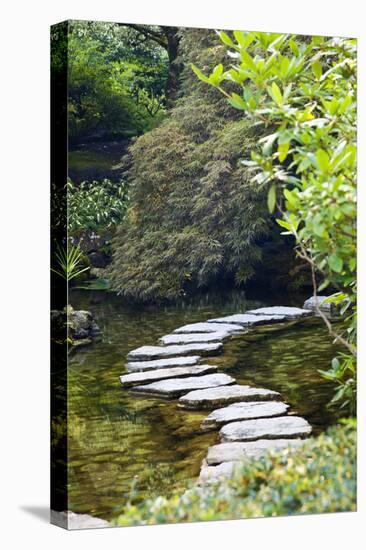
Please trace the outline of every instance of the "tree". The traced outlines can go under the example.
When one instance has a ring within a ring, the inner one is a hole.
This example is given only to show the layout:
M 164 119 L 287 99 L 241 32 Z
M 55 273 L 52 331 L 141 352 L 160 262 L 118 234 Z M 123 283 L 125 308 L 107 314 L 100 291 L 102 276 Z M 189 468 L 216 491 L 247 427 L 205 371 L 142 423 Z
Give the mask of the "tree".
M 178 60 L 179 46 L 181 38 L 179 28 L 167 26 L 149 26 L 143 25 L 127 24 L 126 27 L 133 29 L 139 35 L 144 37 L 149 41 L 153 41 L 166 50 L 168 57 L 169 65 L 165 88 L 165 97 L 168 106 L 172 106 L 174 102 L 177 98 L 179 86 L 179 78 L 181 71 L 181 65 Z
M 165 99 L 165 88 L 168 72 L 168 59 L 165 49 L 150 41 L 143 43 L 136 39 L 136 31 L 111 23 L 74 21 L 69 23 L 68 47 L 69 115 L 69 129 L 71 138 L 75 139 L 112 136 L 116 135 L 129 137 L 140 134 L 158 123 L 160 115 L 164 113 Z
M 226 49 L 218 44 L 214 31 L 187 29 L 182 32 L 180 47 L 184 69 L 181 76 L 181 97 L 160 126 L 138 138 L 130 148 L 127 159 L 130 194 L 130 206 L 113 242 L 114 253 L 110 273 L 112 287 L 124 296 L 138 300 L 153 300 L 174 299 L 199 287 L 219 284 L 242 285 L 264 270 L 266 263 L 272 266 L 279 249 L 274 237 L 277 233 L 266 206 L 266 192 L 250 181 L 250 172 L 240 162 L 243 152 L 250 153 L 258 139 L 258 132 L 220 97 L 197 80 L 188 66 L 188 60 L 208 65 L 222 60 Z M 281 265 L 282 274 L 292 268 L 288 254 Z M 264 266 L 265 254 L 270 247 L 272 252 Z
M 330 301 L 343 304 L 342 313 L 348 312 L 346 319 L 347 329 L 342 333 L 335 329 L 329 319 L 318 309 L 333 338 L 344 346 L 346 352 L 333 360 L 331 370 L 321 373 L 336 383 L 338 389 L 333 402 L 340 402 L 354 413 L 356 392 L 355 368 L 356 292 L 356 43 L 353 39 L 316 37 L 310 38 L 271 33 L 246 33 L 236 30 L 231 38 L 226 32 L 219 33 L 221 40 L 228 48 L 234 64 L 226 72 L 221 64 L 217 65 L 209 76 L 205 76 L 196 66 L 192 67 L 199 78 L 222 92 L 234 108 L 243 112 L 252 124 L 263 128 L 266 133 L 259 142 L 260 146 L 244 163 L 255 174 L 251 180 L 266 191 L 269 211 L 277 212 L 279 225 L 295 238 L 297 254 L 311 266 L 314 295 L 328 287 L 334 292 Z M 225 88 L 225 84 L 236 85 L 236 92 Z

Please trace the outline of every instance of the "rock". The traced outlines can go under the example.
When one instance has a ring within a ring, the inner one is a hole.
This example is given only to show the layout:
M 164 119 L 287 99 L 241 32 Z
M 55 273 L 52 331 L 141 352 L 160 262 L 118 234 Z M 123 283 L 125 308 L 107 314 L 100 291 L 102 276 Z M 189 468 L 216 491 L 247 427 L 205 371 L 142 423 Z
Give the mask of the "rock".
M 101 251 L 94 251 L 89 253 L 88 254 L 88 258 L 92 267 L 96 268 L 105 268 L 110 262 L 110 258 L 108 255 Z
M 207 388 L 213 388 L 233 384 L 236 380 L 228 375 L 221 373 L 213 374 L 201 376 L 176 379 L 178 378 L 163 380 L 146 385 L 136 386 L 132 387 L 133 391 L 164 397 L 176 397 L 183 394 L 188 391 L 196 389 Z
M 127 363 L 126 367 L 129 372 L 140 372 L 173 367 L 180 366 L 182 367 L 197 364 L 201 358 L 200 356 L 188 356 L 186 357 L 175 357 L 166 359 L 162 359 L 149 361 L 135 361 L 131 363 Z
M 271 307 L 265 307 L 247 311 L 246 314 L 259 315 L 283 315 L 287 319 L 294 319 L 302 317 L 311 315 L 311 311 L 295 307 L 277 306 L 273 306 Z
M 100 330 L 91 312 L 84 310 L 74 310 L 71 306 L 67 306 L 67 319 L 69 334 L 72 340 L 80 340 L 96 336 L 100 334 Z
M 240 463 L 236 462 L 225 462 L 221 464 L 214 466 L 208 466 L 204 460 L 201 467 L 200 474 L 198 480 L 198 485 L 206 485 L 219 482 L 220 480 L 230 478 L 232 477 L 236 469 Z
M 236 324 L 223 323 L 215 323 L 212 321 L 209 322 L 199 322 L 185 325 L 174 330 L 173 332 L 177 334 L 203 333 L 207 333 L 219 331 L 223 331 L 229 334 L 244 332 L 241 326 Z
M 202 428 L 206 430 L 215 428 L 229 422 L 252 419 L 270 417 L 281 416 L 285 414 L 290 406 L 282 402 L 272 401 L 274 402 L 267 401 L 257 402 L 247 402 L 235 403 L 229 406 L 215 410 L 205 418 L 202 424 Z
M 142 346 L 130 352 L 127 356 L 129 361 L 146 361 L 150 359 L 161 359 L 176 356 L 182 356 L 197 353 L 201 355 L 214 355 L 223 351 L 223 343 L 210 343 L 204 344 L 196 343 L 181 345 L 173 345 L 164 347 L 160 346 Z
M 99 518 L 93 517 L 87 514 L 77 514 L 70 511 L 56 512 L 58 511 L 51 510 L 51 515 L 50 519 L 51 523 L 60 527 L 70 530 L 75 530 L 97 528 L 105 528 L 111 526 L 109 522 L 105 520 Z
M 233 422 L 224 426 L 220 431 L 220 435 L 223 442 L 228 441 L 254 441 L 258 439 L 273 439 L 286 438 L 301 437 L 309 435 L 312 429 L 309 423 L 303 418 L 295 416 L 282 416 L 284 417 L 267 418 L 237 422 Z
M 186 334 L 170 334 L 162 337 L 159 340 L 163 345 L 178 344 L 201 343 L 212 342 L 219 342 L 228 337 L 230 335 L 223 331 L 217 332 L 206 333 Z
M 309 298 L 304 302 L 303 308 L 311 311 L 316 313 L 317 309 L 316 308 L 316 303 L 321 311 L 330 315 L 340 314 L 340 310 L 346 303 L 348 299 L 344 299 L 338 304 L 329 302 L 325 302 L 330 296 L 313 296 Z
M 208 323 L 227 323 L 238 324 L 244 327 L 248 327 L 254 325 L 267 324 L 273 322 L 278 322 L 283 321 L 287 318 L 283 315 L 278 314 L 266 315 L 259 315 L 246 313 L 244 314 L 237 314 L 226 317 L 219 318 L 208 320 Z
M 207 465 L 217 465 L 225 462 L 242 461 L 246 459 L 257 459 L 269 452 L 287 448 L 297 447 L 303 444 L 307 440 L 301 439 L 276 439 L 272 440 L 261 439 L 256 441 L 244 442 L 230 442 L 222 443 L 209 447 L 206 459 Z
M 182 378 L 190 376 L 197 376 L 212 373 L 216 371 L 217 367 L 213 365 L 194 365 L 196 366 L 178 367 L 151 370 L 146 372 L 139 372 L 120 376 L 121 384 L 126 387 L 167 379 L 178 378 Z
M 281 399 L 281 395 L 277 392 L 261 388 L 255 388 L 243 385 L 231 385 L 233 386 L 192 391 L 185 395 L 179 399 L 179 406 L 190 409 L 209 408 L 217 406 L 226 405 L 236 402 L 251 401 L 278 401 Z

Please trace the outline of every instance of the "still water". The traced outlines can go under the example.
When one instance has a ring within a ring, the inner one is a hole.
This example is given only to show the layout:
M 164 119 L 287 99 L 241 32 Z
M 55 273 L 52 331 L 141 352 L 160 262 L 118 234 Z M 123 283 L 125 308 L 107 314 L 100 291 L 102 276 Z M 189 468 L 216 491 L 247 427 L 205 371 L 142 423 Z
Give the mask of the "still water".
M 156 344 L 159 337 L 184 324 L 267 305 L 275 305 L 276 301 L 247 300 L 244 293 L 238 291 L 227 294 L 208 294 L 168 306 L 131 307 L 127 305 L 118 297 L 105 292 L 72 290 L 69 303 L 76 309 L 88 309 L 93 313 L 102 332 L 100 341 L 71 355 L 68 374 L 69 409 L 68 438 L 69 460 L 69 509 L 81 513 L 87 513 L 110 520 L 117 515 L 128 500 L 134 502 L 161 494 L 169 495 L 173 488 L 184 488 L 189 481 L 198 477 L 201 460 L 206 456 L 208 446 L 218 442 L 217 432 L 200 434 L 200 425 L 207 412 L 195 412 L 178 409 L 177 402 L 137 396 L 121 388 L 118 377 L 125 372 L 126 353 L 141 345 Z M 337 420 L 326 406 L 333 394 L 333 387 L 318 374 L 317 369 L 327 369 L 335 350 L 321 320 L 312 318 L 298 322 L 258 328 L 250 332 L 227 341 L 223 355 L 206 360 L 235 377 L 239 383 L 254 385 L 280 391 L 293 412 L 303 416 L 313 425 L 315 435 Z M 301 300 L 282 299 L 282 305 L 301 305 Z

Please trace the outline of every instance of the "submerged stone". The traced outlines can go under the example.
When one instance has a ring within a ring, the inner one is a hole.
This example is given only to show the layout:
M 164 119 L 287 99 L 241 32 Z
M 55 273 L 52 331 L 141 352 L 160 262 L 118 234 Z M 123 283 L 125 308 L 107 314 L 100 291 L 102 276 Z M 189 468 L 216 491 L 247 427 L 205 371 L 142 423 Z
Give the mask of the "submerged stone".
M 187 391 L 204 388 L 212 388 L 229 385 L 234 383 L 235 379 L 228 375 L 221 373 L 185 378 L 178 378 L 163 380 L 146 385 L 134 386 L 133 391 L 164 397 L 175 397 L 183 394 Z
M 203 420 L 202 427 L 204 429 L 211 429 L 229 422 L 252 419 L 270 417 L 280 416 L 285 414 L 289 407 L 286 403 L 273 401 L 271 402 L 261 401 L 263 402 L 247 402 L 235 403 L 226 407 L 215 410 L 207 417 Z
M 192 344 L 180 345 L 173 345 L 164 347 L 162 346 L 142 346 L 128 353 L 127 358 L 130 361 L 139 361 L 153 359 L 161 359 L 169 357 L 188 355 L 198 353 L 201 355 L 213 355 L 221 352 L 223 348 L 223 343 L 190 343 Z
M 231 323 L 215 323 L 211 321 L 209 322 L 199 322 L 185 325 L 174 330 L 173 332 L 176 334 L 204 333 L 207 333 L 219 331 L 223 331 L 229 334 L 243 332 L 242 327 L 236 324 Z
M 286 438 L 301 437 L 309 435 L 312 429 L 309 423 L 303 418 L 295 416 L 283 416 L 285 417 L 267 418 L 234 422 L 226 425 L 220 430 L 220 434 L 222 441 L 254 441 L 258 439 L 271 439 Z
M 177 367 L 152 370 L 145 372 L 138 372 L 120 376 L 121 383 L 124 387 L 128 387 L 145 383 L 148 383 L 161 380 L 173 378 L 181 378 L 191 376 L 197 376 L 212 373 L 216 371 L 217 367 L 213 365 L 193 365 L 195 366 Z
M 157 369 L 161 369 L 173 367 L 195 365 L 198 363 L 201 358 L 200 356 L 189 356 L 185 357 L 175 357 L 166 359 L 162 359 L 147 361 L 135 361 L 131 363 L 127 363 L 126 367 L 129 372 L 142 372 Z
M 190 392 L 179 399 L 179 405 L 184 408 L 196 409 L 201 408 L 209 408 L 222 405 L 227 405 L 235 402 L 252 401 L 278 401 L 281 399 L 281 395 L 277 392 L 271 390 L 260 388 L 255 388 L 248 386 L 235 384 L 231 386 L 193 391 Z
M 226 317 L 219 318 L 213 319 L 208 321 L 208 323 L 228 323 L 237 324 L 242 326 L 247 327 L 255 325 L 266 324 L 273 322 L 278 322 L 283 321 L 287 318 L 285 316 L 280 314 L 263 315 L 249 314 L 249 312 L 244 314 L 237 314 Z
M 246 442 L 230 442 L 222 443 L 209 447 L 206 461 L 209 466 L 215 465 L 227 462 L 240 461 L 247 459 L 256 459 L 264 455 L 269 452 L 289 448 L 297 447 L 303 444 L 307 440 L 301 439 L 276 439 L 272 440 L 266 439 L 259 439 L 261 440 Z
M 287 319 L 293 319 L 311 315 L 312 314 L 310 310 L 303 309 L 295 307 L 279 306 L 274 306 L 270 307 L 265 307 L 247 311 L 246 314 L 259 315 L 283 315 Z
M 162 337 L 158 340 L 164 345 L 177 344 L 202 343 L 211 342 L 219 342 L 231 335 L 223 331 L 216 331 L 210 333 L 176 334 L 170 334 Z

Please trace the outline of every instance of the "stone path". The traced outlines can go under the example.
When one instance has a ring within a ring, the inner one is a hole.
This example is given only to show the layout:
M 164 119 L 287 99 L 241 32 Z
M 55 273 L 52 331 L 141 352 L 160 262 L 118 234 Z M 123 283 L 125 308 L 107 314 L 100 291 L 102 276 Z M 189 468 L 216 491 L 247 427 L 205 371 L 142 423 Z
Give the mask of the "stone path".
M 289 405 L 283 402 L 280 394 L 270 389 L 237 384 L 234 378 L 224 373 L 217 372 L 217 366 L 200 364 L 201 356 L 213 356 L 223 351 L 223 341 L 230 337 L 236 337 L 259 325 L 289 322 L 314 314 L 312 310 L 292 307 L 274 306 L 250 310 L 246 312 L 189 324 L 177 328 L 170 334 L 160 337 L 160 346 L 144 345 L 128 353 L 126 367 L 129 373 L 120 377 L 122 387 L 139 394 L 178 400 L 178 406 L 182 409 L 207 409 L 211 411 L 202 423 L 202 431 L 217 430 L 221 442 L 209 448 L 207 456 L 203 461 L 198 483 L 202 485 L 215 482 L 221 478 L 231 476 L 236 466 L 244 460 L 254 459 L 273 450 L 301 445 L 312 429 L 309 423 L 301 417 L 288 415 Z

